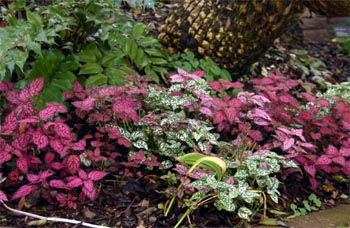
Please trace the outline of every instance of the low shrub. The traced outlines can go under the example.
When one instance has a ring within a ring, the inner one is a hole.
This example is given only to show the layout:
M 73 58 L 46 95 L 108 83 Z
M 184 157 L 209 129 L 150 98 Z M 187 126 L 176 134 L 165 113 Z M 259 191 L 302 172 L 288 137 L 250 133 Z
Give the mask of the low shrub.
M 37 78 L 21 90 L 13 88 L 13 83 L 0 82 L 2 117 L 0 147 L 0 175 L 6 179 L 0 191 L 0 200 L 14 200 L 36 192 L 49 202 L 57 201 L 75 208 L 77 200 L 95 199 L 98 193 L 96 185 L 109 174 L 139 176 L 146 170 L 157 170 L 164 174 L 162 178 L 167 184 L 167 189 L 160 190 L 172 200 L 166 212 L 170 210 L 176 199 L 178 207 L 188 207 L 185 215 L 202 205 L 212 202 L 218 210 L 239 211 L 238 216 L 247 221 L 268 202 L 278 202 L 279 175 L 283 178 L 298 171 L 294 162 L 309 175 L 310 185 L 314 189 L 318 188 L 317 175 L 330 174 L 350 175 L 349 101 L 334 98 L 334 104 L 307 93 L 295 98 L 291 89 L 296 89 L 298 82 L 272 73 L 267 78 L 250 80 L 256 92 L 245 92 L 241 83 L 222 79 L 210 83 L 203 79 L 204 71 L 189 73 L 179 69 L 177 73 L 170 76 L 172 85 L 168 88 L 157 85 L 150 77 L 127 76 L 125 86 L 92 87 L 84 89 L 79 82 L 72 83 L 73 90 L 63 92 L 68 106 L 52 102 L 39 109 L 33 104 L 41 98 L 40 93 L 44 87 L 44 78 Z M 194 152 L 201 154 L 200 158 L 185 157 Z M 222 170 L 222 176 L 214 175 Z M 328 112 L 319 112 L 326 107 Z M 200 160 L 203 154 L 207 161 Z M 215 161 L 208 164 L 209 159 Z

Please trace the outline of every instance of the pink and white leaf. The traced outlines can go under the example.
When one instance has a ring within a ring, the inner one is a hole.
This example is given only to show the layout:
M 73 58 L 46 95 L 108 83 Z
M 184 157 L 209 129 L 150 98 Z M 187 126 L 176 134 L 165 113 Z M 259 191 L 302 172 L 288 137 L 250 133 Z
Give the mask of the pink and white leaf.
M 333 156 L 337 156 L 338 154 L 338 149 L 334 146 L 330 144 L 327 148 L 326 153 L 329 155 Z

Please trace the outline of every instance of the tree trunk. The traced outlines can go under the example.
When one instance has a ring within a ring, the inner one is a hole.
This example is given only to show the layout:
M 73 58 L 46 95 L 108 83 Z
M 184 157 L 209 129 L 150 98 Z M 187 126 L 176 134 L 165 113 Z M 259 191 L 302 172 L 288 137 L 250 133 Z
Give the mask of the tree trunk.
M 162 42 L 167 45 L 170 52 L 181 52 L 189 50 L 201 57 L 210 57 L 222 67 L 226 68 L 234 75 L 240 75 L 253 63 L 272 45 L 274 40 L 287 30 L 288 25 L 297 19 L 302 11 L 302 5 L 300 0 L 185 0 L 183 4 L 176 9 L 169 15 L 161 29 L 159 37 Z
M 311 0 L 304 0 L 305 5 L 312 11 L 321 15 L 332 17 L 338 17 L 342 16 L 347 17 L 345 16 L 350 16 L 350 0 L 317 0 L 319 1 Z

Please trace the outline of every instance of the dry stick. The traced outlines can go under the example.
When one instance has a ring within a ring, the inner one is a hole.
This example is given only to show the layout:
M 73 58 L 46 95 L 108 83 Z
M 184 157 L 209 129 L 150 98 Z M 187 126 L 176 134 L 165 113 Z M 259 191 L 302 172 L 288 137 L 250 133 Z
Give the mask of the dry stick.
M 80 221 L 69 219 L 52 217 L 48 217 L 42 216 L 35 214 L 18 210 L 12 208 L 6 205 L 3 200 L 0 200 L 0 201 L 6 209 L 15 213 L 28 216 L 42 220 L 44 220 L 54 222 L 62 222 L 67 223 L 76 224 L 88 227 L 97 228 L 112 228 L 110 227 L 103 226 L 99 225 L 96 225 Z

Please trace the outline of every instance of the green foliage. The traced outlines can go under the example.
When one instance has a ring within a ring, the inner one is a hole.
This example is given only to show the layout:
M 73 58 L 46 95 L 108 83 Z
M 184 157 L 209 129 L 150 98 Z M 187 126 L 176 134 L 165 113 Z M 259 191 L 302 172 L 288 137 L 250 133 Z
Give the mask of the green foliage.
M 332 104 L 336 103 L 335 102 L 334 97 L 338 97 L 342 99 L 350 101 L 350 82 L 341 82 L 343 83 L 328 85 L 327 88 L 326 92 L 323 93 L 319 92 L 316 95 L 317 97 L 326 99 Z
M 350 55 L 350 36 L 345 36 L 347 37 L 338 37 L 336 38 L 336 42 L 340 45 L 340 49 L 339 51 L 344 54 L 348 56 Z
M 313 211 L 318 211 L 321 206 L 322 203 L 321 202 L 317 197 L 316 195 L 312 193 L 312 194 L 309 195 L 308 199 L 302 200 L 296 199 L 295 202 L 290 205 L 290 207 L 293 211 L 295 216 L 303 216 Z M 298 206 L 298 205 L 302 205 L 303 206 Z
M 112 5 L 113 1 L 102 0 L 96 1 L 54 1 L 46 5 L 39 5 L 35 3 L 26 5 L 24 0 L 20 0 L 12 4 L 7 8 L 2 8 L 3 15 L 2 19 L 9 22 L 8 26 L 0 28 L 0 58 L 4 61 L 0 62 L 0 81 L 15 81 L 19 82 L 17 86 L 22 88 L 30 80 L 41 76 L 45 76 L 45 81 L 49 82 L 41 98 L 41 102 L 54 101 L 63 102 L 62 90 L 71 89 L 72 83 L 77 79 L 88 87 L 95 85 L 103 86 L 124 84 L 124 75 L 133 75 L 146 74 L 152 76 L 156 82 L 160 82 L 163 75 L 168 72 L 168 55 L 159 41 L 155 38 L 148 35 L 148 30 L 144 24 L 134 22 L 117 8 Z M 151 6 L 153 1 L 136 1 L 135 5 L 144 4 Z
M 127 2 L 130 2 L 130 6 L 134 8 L 149 8 L 154 9 L 155 7 L 155 0 L 132 0 Z M 109 0 L 110 3 L 116 5 L 118 7 L 120 7 L 122 3 L 126 2 L 126 0 Z
M 192 165 L 193 166 L 189 169 L 188 173 L 190 173 L 197 167 L 201 167 L 214 171 L 219 181 L 221 179 L 227 168 L 227 167 L 224 161 L 219 158 L 211 156 L 207 156 L 199 153 L 190 153 L 183 156 L 177 158 L 178 162 L 184 163 L 188 165 Z
M 204 78 L 209 81 L 214 81 L 220 79 L 220 78 L 232 81 L 232 78 L 230 74 L 227 70 L 220 68 L 213 60 L 209 59 L 200 59 L 196 58 L 193 52 L 189 51 L 185 53 L 181 54 L 177 54 L 170 56 L 170 61 L 174 68 L 179 68 L 183 69 L 188 72 L 192 72 L 196 70 L 202 70 L 206 72 Z

